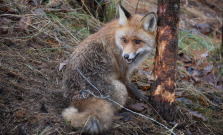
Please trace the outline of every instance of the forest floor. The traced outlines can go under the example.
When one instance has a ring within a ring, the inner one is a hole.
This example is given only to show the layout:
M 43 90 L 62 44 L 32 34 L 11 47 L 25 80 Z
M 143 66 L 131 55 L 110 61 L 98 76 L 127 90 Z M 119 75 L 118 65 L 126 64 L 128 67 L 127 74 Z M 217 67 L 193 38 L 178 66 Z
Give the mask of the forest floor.
M 63 63 L 68 57 L 67 51 L 60 36 L 51 23 L 41 12 L 32 0 L 4 1 L 0 1 L 0 102 L 0 134 L 19 134 L 23 135 L 28 134 L 36 134 L 40 135 L 47 134 L 53 135 L 62 134 L 81 134 L 81 132 L 75 130 L 61 118 L 61 113 L 66 106 L 63 100 L 63 92 L 60 90 L 62 77 L 62 73 L 59 69 Z M 180 27 L 186 30 L 196 28 L 202 33 L 208 36 L 212 42 L 214 48 L 208 52 L 207 58 L 203 55 L 211 48 L 211 44 L 207 38 L 203 35 L 196 35 L 196 32 L 192 32 L 193 36 L 185 37 L 179 44 L 179 54 L 177 63 L 178 67 L 177 73 L 176 102 L 178 113 L 174 122 L 166 122 L 148 102 L 139 101 L 129 97 L 126 107 L 150 117 L 156 120 L 170 128 L 174 127 L 173 131 L 177 134 L 199 135 L 203 134 L 207 135 L 212 134 L 218 135 L 223 134 L 223 78 L 222 37 L 222 8 L 223 2 L 219 0 L 215 0 L 214 4 L 208 0 L 203 1 L 187 0 L 182 2 Z M 55 1 L 51 0 L 41 4 L 42 9 L 53 22 L 71 51 L 86 37 L 100 28 L 102 24 L 95 16 L 90 14 L 80 6 L 78 2 L 64 1 Z M 107 134 L 120 134 L 170 134 L 167 129 L 155 123 L 150 120 L 134 114 L 122 109 L 117 115 L 116 119 Z M 143 94 L 150 96 L 150 89 L 153 79 L 153 59 L 151 56 L 131 74 L 131 80 L 136 84 Z M 152 11 L 156 11 L 157 1 L 146 2 L 140 1 L 138 10 L 143 13 L 147 8 Z M 131 4 L 128 8 L 137 5 L 136 1 L 132 0 L 127 0 L 125 4 Z M 186 35 L 191 33 L 179 30 L 179 40 Z M 206 58 L 200 63 L 199 58 Z M 206 38 L 206 42 L 200 37 Z M 151 6 L 154 8 L 149 8 L 145 6 Z

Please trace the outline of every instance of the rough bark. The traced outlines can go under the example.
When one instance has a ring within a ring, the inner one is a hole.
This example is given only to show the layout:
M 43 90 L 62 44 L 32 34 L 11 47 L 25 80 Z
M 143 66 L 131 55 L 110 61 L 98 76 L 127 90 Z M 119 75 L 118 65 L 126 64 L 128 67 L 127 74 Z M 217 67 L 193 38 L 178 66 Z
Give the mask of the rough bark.
M 158 22 L 157 43 L 156 54 L 155 58 L 154 77 L 154 82 L 152 88 L 151 100 L 152 104 L 163 118 L 164 119 L 168 121 L 172 121 L 176 112 L 175 99 L 176 74 L 177 49 L 178 51 L 178 27 L 180 7 L 180 0 L 159 0 L 158 3 Z

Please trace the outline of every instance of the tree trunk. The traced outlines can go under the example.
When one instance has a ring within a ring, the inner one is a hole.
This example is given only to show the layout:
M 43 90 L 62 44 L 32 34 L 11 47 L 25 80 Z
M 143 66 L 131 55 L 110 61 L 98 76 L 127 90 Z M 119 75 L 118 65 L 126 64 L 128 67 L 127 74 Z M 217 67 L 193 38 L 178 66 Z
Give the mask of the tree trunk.
M 173 121 L 176 110 L 175 103 L 175 97 L 176 75 L 176 64 L 178 51 L 178 27 L 180 7 L 180 0 L 158 0 L 158 21 L 157 44 L 154 71 L 154 82 L 152 87 L 151 100 L 152 104 L 162 117 L 164 119 L 168 121 Z

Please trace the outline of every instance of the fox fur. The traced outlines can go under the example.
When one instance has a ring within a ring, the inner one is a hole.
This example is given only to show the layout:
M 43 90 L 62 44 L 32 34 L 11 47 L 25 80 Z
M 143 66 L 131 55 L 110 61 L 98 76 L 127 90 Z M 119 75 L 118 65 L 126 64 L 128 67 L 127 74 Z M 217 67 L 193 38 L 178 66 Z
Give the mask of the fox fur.
M 156 25 L 157 19 L 154 13 L 150 13 L 144 16 L 138 15 L 132 15 L 121 6 L 119 8 L 119 14 L 120 18 L 107 23 L 101 30 L 96 33 L 91 35 L 79 44 L 72 54 L 72 56 L 81 72 L 86 76 L 91 83 L 97 87 L 104 96 L 108 96 L 113 100 L 124 106 L 130 93 L 140 99 L 147 99 L 147 97 L 143 96 L 130 81 L 129 74 L 151 51 L 156 45 L 155 38 L 156 40 Z M 63 84 L 62 88 L 66 94 L 64 95 L 68 98 L 72 100 L 71 106 L 65 109 L 62 113 L 63 118 L 67 121 L 70 121 L 71 126 L 78 129 L 79 128 L 86 133 L 95 134 L 103 133 L 111 127 L 114 115 L 114 113 L 121 108 L 106 99 L 97 98 L 88 93 L 84 93 L 83 90 L 91 90 L 95 95 L 100 96 L 96 90 L 82 77 L 75 67 L 73 61 L 69 60 L 68 64 L 63 76 Z M 83 98 L 83 93 L 86 98 Z

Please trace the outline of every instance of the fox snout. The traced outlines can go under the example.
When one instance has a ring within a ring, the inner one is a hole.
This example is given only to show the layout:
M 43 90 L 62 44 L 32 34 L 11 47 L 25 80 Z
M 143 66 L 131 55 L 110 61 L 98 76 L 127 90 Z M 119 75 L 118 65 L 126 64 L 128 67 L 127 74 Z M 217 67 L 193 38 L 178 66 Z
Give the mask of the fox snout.
M 133 62 L 133 61 L 134 60 L 129 58 L 129 54 L 125 54 L 125 52 L 123 56 L 125 58 L 127 63 L 130 64 Z
M 136 58 L 140 53 L 129 53 L 131 54 L 125 53 L 123 51 L 123 58 L 127 60 L 125 61 L 129 64 L 131 64 Z
M 127 59 L 129 58 L 129 55 L 128 54 L 124 54 L 124 58 Z

